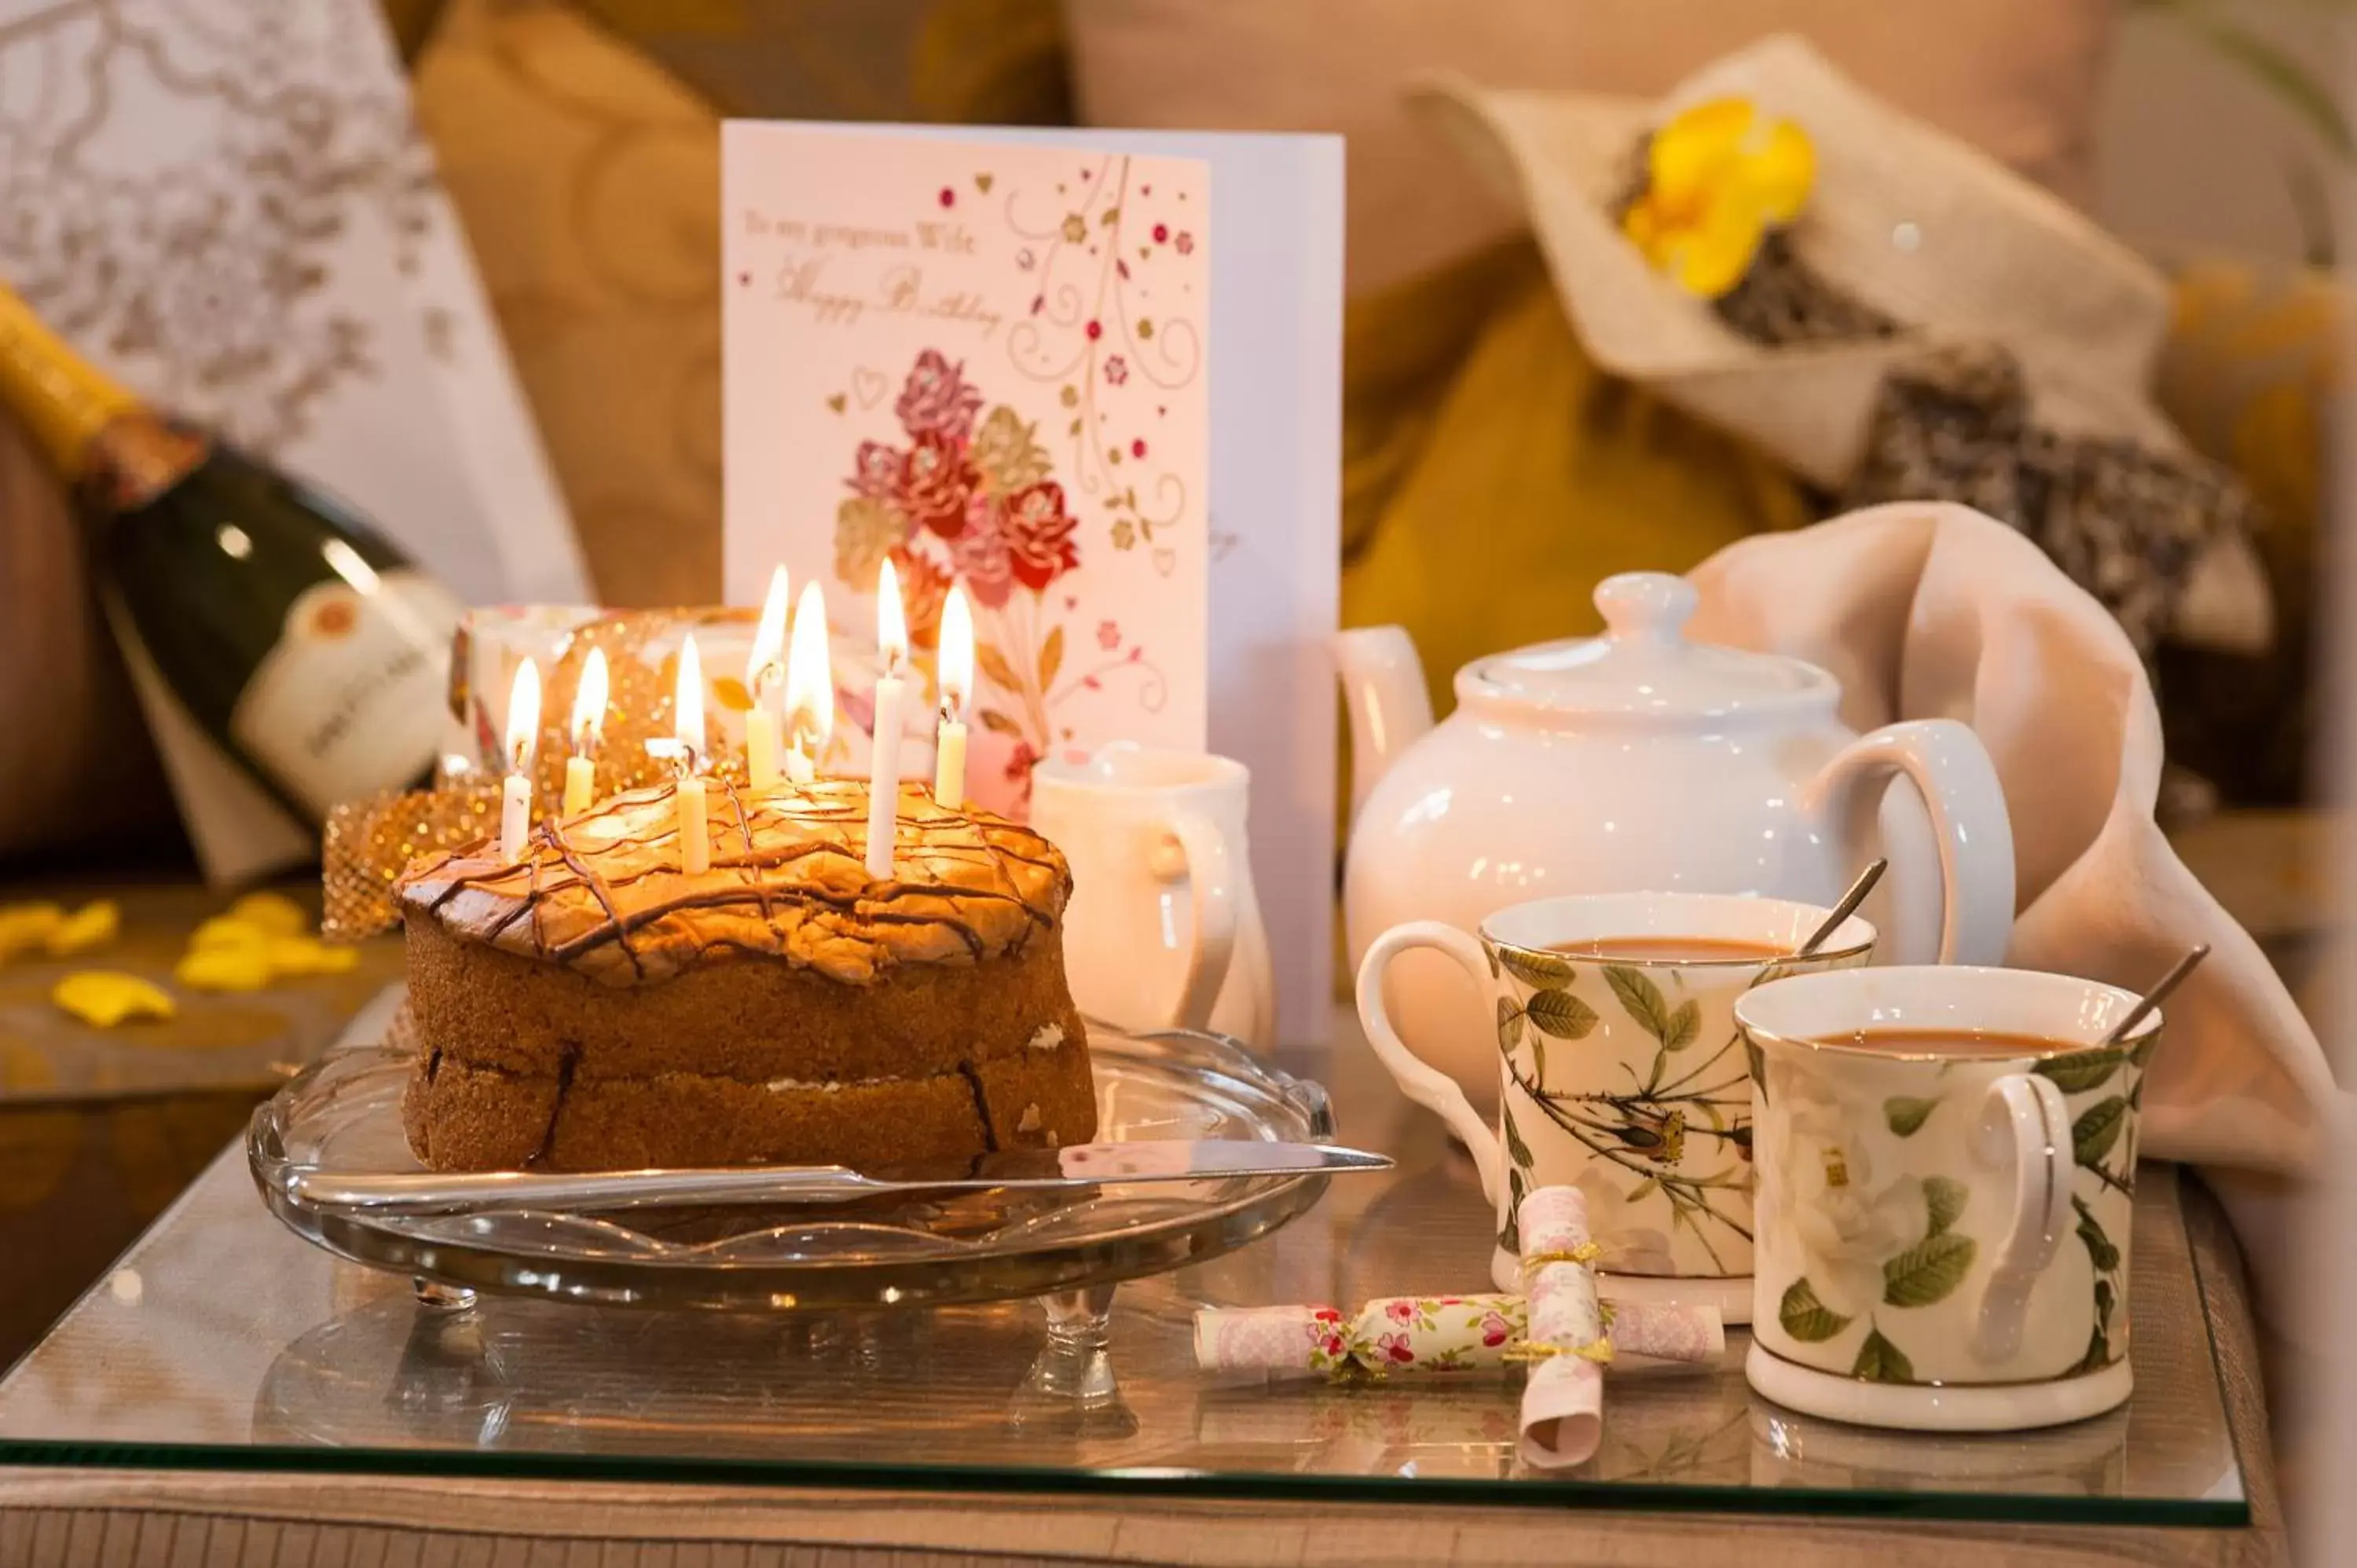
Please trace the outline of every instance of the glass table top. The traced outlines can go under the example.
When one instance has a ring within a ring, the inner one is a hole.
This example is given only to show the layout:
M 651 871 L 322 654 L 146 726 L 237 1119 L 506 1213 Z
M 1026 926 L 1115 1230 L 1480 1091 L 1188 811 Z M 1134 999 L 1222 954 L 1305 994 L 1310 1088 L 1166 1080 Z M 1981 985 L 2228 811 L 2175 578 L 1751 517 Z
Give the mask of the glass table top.
M 2149 1165 L 2138 1189 L 2133 1267 L 2135 1399 L 2109 1416 L 2038 1434 L 1959 1437 L 1873 1432 L 1789 1413 L 1749 1392 L 1740 1368 L 1749 1336 L 1732 1330 L 1725 1359 L 1705 1370 L 1611 1375 L 1601 1451 L 1570 1472 L 1531 1472 L 1515 1456 L 1520 1373 L 1346 1386 L 1199 1373 L 1190 1347 L 1194 1308 L 1488 1289 L 1489 1219 L 1469 1160 L 1394 1091 L 1346 1024 L 1331 1049 L 1281 1053 L 1280 1065 L 1329 1085 L 1344 1140 L 1394 1154 L 1395 1171 L 1335 1182 L 1319 1205 L 1273 1236 L 1214 1261 L 1117 1288 L 1105 1350 L 1091 1355 L 1053 1336 L 1039 1303 L 795 1316 L 600 1307 L 484 1295 L 463 1310 L 421 1305 L 406 1279 L 335 1259 L 288 1232 L 262 1207 L 238 1148 L 226 1154 L 0 1384 L 0 1463 L 317 1470 L 1045 1492 L 1091 1491 L 2130 1524 L 2245 1525 L 2249 1515 L 2172 1170 Z

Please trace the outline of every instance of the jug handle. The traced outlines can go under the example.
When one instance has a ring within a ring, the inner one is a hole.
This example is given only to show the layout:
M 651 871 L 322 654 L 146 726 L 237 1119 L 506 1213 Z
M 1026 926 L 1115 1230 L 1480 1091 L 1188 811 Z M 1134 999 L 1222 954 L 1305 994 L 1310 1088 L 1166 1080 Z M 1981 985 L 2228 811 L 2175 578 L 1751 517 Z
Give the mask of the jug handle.
M 1950 718 L 1896 722 L 1863 736 L 1838 753 L 1805 788 L 1803 806 L 1837 828 L 1855 820 L 1849 810 L 1863 787 L 1898 775 L 1910 779 L 1925 801 L 1936 842 L 1943 897 L 1938 963 L 2003 964 L 2012 929 L 2016 894 L 2013 842 L 2003 792 L 1988 754 L 1970 727 Z M 1912 955 L 1894 955 L 1896 962 L 1921 961 Z
M 1169 1027 L 1200 1031 L 1207 1029 L 1230 972 L 1235 944 L 1237 918 L 1234 873 L 1225 838 L 1216 823 L 1200 812 L 1181 811 L 1160 823 L 1166 834 L 1151 867 L 1165 885 L 1184 879 L 1191 886 L 1194 918 L 1186 978 L 1169 1019 Z

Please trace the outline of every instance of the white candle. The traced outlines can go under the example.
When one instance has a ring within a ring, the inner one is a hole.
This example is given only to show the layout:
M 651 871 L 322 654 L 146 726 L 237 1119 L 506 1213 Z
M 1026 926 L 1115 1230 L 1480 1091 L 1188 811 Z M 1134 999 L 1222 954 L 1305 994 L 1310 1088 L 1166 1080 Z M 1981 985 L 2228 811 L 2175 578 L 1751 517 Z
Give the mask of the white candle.
M 500 843 L 501 858 L 511 864 L 522 858 L 529 829 L 533 793 L 530 774 L 536 744 L 541 702 L 541 685 L 535 663 L 527 657 L 515 673 L 506 714 L 505 746 L 511 767 L 503 782 Z
M 586 660 L 576 689 L 570 726 L 573 749 L 566 764 L 562 815 L 570 818 L 587 811 L 595 797 L 595 757 L 600 741 L 603 715 L 608 701 L 608 673 L 603 649 L 593 648 Z
M 933 790 L 936 805 L 953 811 L 963 806 L 967 737 L 962 714 L 971 690 L 974 661 L 974 628 L 963 585 L 953 586 L 944 607 L 941 624 L 938 674 L 941 700 L 941 721 L 937 734 L 936 768 Z
M 785 651 L 789 579 L 787 569 L 782 564 L 775 569 L 748 656 L 746 682 L 751 704 L 746 716 L 748 785 L 756 791 L 773 789 L 779 781 L 779 722 L 771 696 L 782 684 L 781 659 Z
M 888 556 L 879 567 L 877 596 L 877 645 L 882 671 L 874 688 L 869 815 L 866 868 L 872 880 L 889 880 L 893 870 L 899 774 L 899 758 L 906 682 L 899 670 L 907 654 L 905 615 L 894 570 Z
M 710 846 L 705 781 L 698 771 L 704 756 L 705 730 L 703 684 L 698 651 L 692 634 L 684 638 L 678 663 L 674 707 L 676 736 L 665 753 L 673 757 L 678 772 L 674 793 L 675 825 L 679 840 L 681 870 L 686 875 L 700 875 L 710 868 Z
M 786 669 L 784 703 L 787 728 L 786 773 L 795 784 L 809 784 L 815 779 L 815 760 L 830 739 L 834 704 L 827 620 L 821 584 L 814 580 L 806 585 L 796 607 Z

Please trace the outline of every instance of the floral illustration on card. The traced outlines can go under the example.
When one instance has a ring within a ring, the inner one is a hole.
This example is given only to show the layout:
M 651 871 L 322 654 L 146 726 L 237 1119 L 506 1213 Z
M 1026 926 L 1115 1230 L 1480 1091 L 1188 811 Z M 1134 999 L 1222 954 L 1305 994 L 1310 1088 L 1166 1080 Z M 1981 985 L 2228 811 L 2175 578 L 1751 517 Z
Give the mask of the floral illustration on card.
M 784 564 L 798 581 L 823 579 L 837 630 L 868 642 L 879 569 L 888 560 L 900 585 L 917 669 L 934 670 L 942 608 L 962 585 L 976 630 L 974 691 L 964 694 L 968 797 L 980 807 L 1022 816 L 1035 763 L 1117 741 L 1199 748 L 1207 737 L 1210 537 L 1204 510 L 1209 430 L 1202 335 L 1209 273 L 1208 169 L 1190 159 L 876 135 L 824 135 L 825 157 L 788 156 L 811 137 L 788 126 L 732 126 L 726 166 L 729 429 L 729 582 Z M 901 739 L 913 748 L 931 734 L 922 711 Z
M 835 578 L 852 587 L 873 586 L 881 562 L 890 559 L 901 587 L 911 643 L 933 648 L 951 585 L 963 583 L 976 614 L 976 663 L 992 690 L 974 712 L 982 727 L 1012 741 L 1006 778 L 1027 799 L 1030 769 L 1057 739 L 1056 709 L 1073 690 L 1096 690 L 1117 673 L 1134 673 L 1150 686 L 1161 680 L 1143 645 L 1123 643 L 1117 619 L 1099 619 L 1091 658 L 1071 660 L 1064 596 L 1051 591 L 1082 563 L 1079 525 L 1035 425 L 1006 403 L 989 404 L 961 362 L 935 349 L 925 349 L 909 370 L 892 408 L 900 430 L 897 441 L 862 440 L 853 455 L 845 498 L 837 508 L 834 564 Z

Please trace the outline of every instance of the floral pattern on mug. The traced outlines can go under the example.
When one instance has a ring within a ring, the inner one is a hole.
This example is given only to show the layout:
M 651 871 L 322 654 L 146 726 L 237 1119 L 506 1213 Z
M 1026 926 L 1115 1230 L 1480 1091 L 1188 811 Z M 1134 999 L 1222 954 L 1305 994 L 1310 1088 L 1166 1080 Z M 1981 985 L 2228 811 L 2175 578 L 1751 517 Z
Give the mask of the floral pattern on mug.
M 1936 1085 L 1958 1062 L 1934 1064 L 1923 1094 L 1887 1094 L 1870 1108 L 1838 1094 L 1820 1066 L 1803 1056 L 1764 1058 L 1753 1048 L 1750 1062 L 1761 1107 L 1758 1211 L 1762 1231 L 1780 1227 L 1793 1243 L 1776 1271 L 1762 1265 L 1763 1283 L 1792 1273 L 1776 1297 L 1775 1325 L 1798 1346 L 1836 1351 L 1851 1377 L 1904 1384 L 1948 1380 L 1918 1371 L 1919 1359 L 1950 1353 L 1956 1326 L 1946 1318 L 1926 1323 L 1921 1314 L 1954 1298 L 1998 1243 L 2005 1217 L 1974 1211 L 1975 1171 L 1959 1156 L 1954 1167 L 1913 1174 L 1891 1172 L 1934 1118 L 1965 1116 L 1975 1095 Z M 2090 1048 L 2046 1058 L 2027 1068 L 2061 1090 L 2072 1117 L 2074 1235 L 2063 1243 L 2084 1251 L 2090 1284 L 2085 1352 L 2059 1376 L 2100 1372 L 2127 1354 L 2126 1239 L 2131 1217 L 2136 1153 L 2135 1118 L 2156 1033 L 2129 1048 Z
M 1725 963 L 1615 964 L 1483 938 L 1497 989 L 1496 1034 L 1509 1079 L 1500 1114 L 1509 1195 L 1497 1245 L 1510 1254 L 1521 1251 L 1513 1216 L 1526 1194 L 1543 1181 L 1568 1181 L 1583 1193 L 1608 1273 L 1738 1278 L 1750 1271 L 1752 1145 L 1749 1076 L 1730 1008 L 1739 992 L 1787 973 L 1864 962 L 1864 950 L 1793 964 L 1766 961 L 1749 972 Z M 1579 1168 L 1537 1172 L 1532 1133 L 1581 1151 Z

